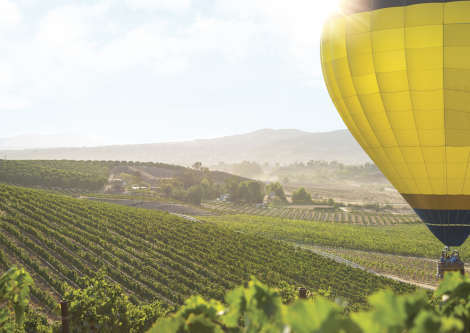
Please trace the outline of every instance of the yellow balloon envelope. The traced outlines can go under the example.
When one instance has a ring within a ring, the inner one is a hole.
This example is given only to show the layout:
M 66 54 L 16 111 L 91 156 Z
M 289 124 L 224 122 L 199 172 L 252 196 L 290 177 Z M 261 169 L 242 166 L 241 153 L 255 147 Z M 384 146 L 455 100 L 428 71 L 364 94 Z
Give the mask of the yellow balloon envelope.
M 460 246 L 470 234 L 470 1 L 382 0 L 349 0 L 343 2 L 340 14 L 331 17 L 325 25 L 321 43 L 322 66 L 328 91 L 339 113 L 352 134 L 380 169 L 413 208 L 437 238 L 447 245 Z

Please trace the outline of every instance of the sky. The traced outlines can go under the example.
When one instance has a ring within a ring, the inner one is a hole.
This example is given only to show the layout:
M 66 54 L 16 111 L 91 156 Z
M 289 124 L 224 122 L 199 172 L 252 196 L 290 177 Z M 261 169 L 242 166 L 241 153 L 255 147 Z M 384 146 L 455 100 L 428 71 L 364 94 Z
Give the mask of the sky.
M 319 44 L 322 24 L 335 7 L 335 1 L 293 0 L 92 0 L 87 1 L 51 0 L 0 0 L 0 138 L 29 134 L 61 135 L 65 134 L 84 135 L 100 139 L 104 143 L 139 143 L 186 140 L 239 134 L 265 128 L 293 128 L 315 132 L 345 128 L 330 99 L 323 82 L 319 57 Z

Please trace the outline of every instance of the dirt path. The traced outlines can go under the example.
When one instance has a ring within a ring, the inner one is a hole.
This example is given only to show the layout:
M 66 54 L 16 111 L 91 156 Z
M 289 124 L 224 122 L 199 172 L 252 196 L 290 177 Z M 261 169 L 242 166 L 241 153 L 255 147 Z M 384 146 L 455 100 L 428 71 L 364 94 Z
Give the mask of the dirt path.
M 111 183 L 114 178 L 114 173 L 111 172 L 108 178 L 107 183 L 104 187 L 104 191 L 105 193 L 111 189 Z
M 377 275 L 385 277 L 391 279 L 401 282 L 411 284 L 421 288 L 435 291 L 437 288 L 437 287 L 432 285 L 421 283 L 414 281 L 403 279 L 399 277 L 393 275 L 377 273 L 370 270 L 368 271 L 370 271 Z
M 154 176 L 147 172 L 141 169 L 140 169 L 133 167 L 129 167 L 129 169 L 151 180 L 158 180 L 159 178 Z
M 305 245 L 293 243 L 294 245 L 298 245 L 304 247 L 309 247 L 321 250 L 328 251 L 342 250 L 347 251 L 349 250 L 366 254 L 389 256 L 419 260 L 425 261 L 433 263 L 437 263 L 437 259 L 409 255 L 399 254 L 395 254 L 387 252 L 373 251 L 364 250 L 360 249 L 353 248 L 337 247 L 318 245 Z M 470 264 L 470 263 L 465 263 L 466 266 Z
M 418 282 L 417 281 L 407 280 L 394 275 L 380 273 L 368 268 L 366 268 L 351 261 L 343 258 L 339 256 L 326 252 L 320 247 L 315 247 L 299 245 L 297 244 L 298 247 L 311 251 L 319 255 L 326 257 L 335 261 L 339 263 L 345 264 L 354 268 L 360 269 L 368 272 L 375 275 L 385 277 L 397 281 L 410 284 L 425 289 L 432 290 L 436 290 L 436 286 L 431 285 Z M 418 259 L 423 259 L 422 257 Z
M 169 213 L 171 214 L 182 218 L 191 222 L 197 222 L 202 223 L 202 221 L 192 216 L 178 213 Z

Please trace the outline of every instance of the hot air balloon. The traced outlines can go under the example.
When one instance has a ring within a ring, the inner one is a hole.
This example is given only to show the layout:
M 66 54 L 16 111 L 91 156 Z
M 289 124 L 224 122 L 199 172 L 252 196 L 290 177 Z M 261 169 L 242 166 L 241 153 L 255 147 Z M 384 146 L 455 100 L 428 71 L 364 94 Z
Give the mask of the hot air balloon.
M 341 117 L 356 140 L 438 239 L 447 246 L 461 246 L 470 233 L 470 1 L 432 0 L 347 0 L 342 3 L 340 12 L 330 18 L 325 24 L 321 42 L 321 58 L 324 77 L 330 95 Z

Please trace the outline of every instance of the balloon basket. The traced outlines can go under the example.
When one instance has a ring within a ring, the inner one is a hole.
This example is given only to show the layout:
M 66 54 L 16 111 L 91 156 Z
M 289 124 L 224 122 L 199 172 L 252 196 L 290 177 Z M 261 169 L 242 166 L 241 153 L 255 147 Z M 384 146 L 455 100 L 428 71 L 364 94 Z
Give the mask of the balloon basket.
M 454 250 L 450 256 L 450 250 L 446 247 L 442 252 L 441 258 L 437 264 L 437 279 L 443 279 L 445 274 L 449 272 L 460 272 L 463 276 L 465 273 L 465 267 L 464 263 L 460 258 L 458 251 Z

